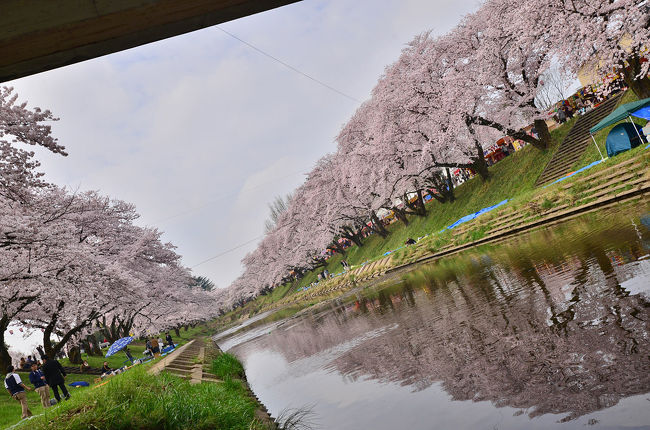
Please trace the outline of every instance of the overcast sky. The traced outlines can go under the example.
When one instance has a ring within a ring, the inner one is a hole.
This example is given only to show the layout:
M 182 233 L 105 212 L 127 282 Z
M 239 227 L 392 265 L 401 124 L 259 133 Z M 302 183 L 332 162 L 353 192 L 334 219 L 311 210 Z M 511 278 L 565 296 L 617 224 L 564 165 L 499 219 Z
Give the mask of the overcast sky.
M 332 139 L 359 105 L 268 58 L 214 27 L 10 82 L 24 101 L 53 111 L 61 119 L 52 129 L 70 155 L 62 157 L 39 152 L 47 180 L 80 190 L 97 189 L 104 194 L 137 204 L 142 225 L 156 226 L 165 232 L 164 238 L 176 244 L 185 264 L 225 288 L 241 273 L 240 259 L 255 247 L 256 240 L 216 259 L 194 267 L 200 262 L 261 236 L 269 204 L 277 195 L 285 195 L 299 185 L 319 157 L 336 149 Z M 479 3 L 475 0 L 348 0 L 326 1 L 306 0 L 295 4 L 220 25 L 229 32 L 357 100 L 366 100 L 385 66 L 396 60 L 403 46 L 417 34 L 429 29 L 444 34 Z

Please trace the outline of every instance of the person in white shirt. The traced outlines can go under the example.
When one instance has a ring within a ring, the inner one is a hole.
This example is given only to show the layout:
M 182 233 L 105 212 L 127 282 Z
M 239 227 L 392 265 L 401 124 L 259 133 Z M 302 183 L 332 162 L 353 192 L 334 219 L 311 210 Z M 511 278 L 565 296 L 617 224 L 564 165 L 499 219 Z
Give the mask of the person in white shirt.
M 5 387 L 12 397 L 20 403 L 22 408 L 22 419 L 32 416 L 32 413 L 28 407 L 26 397 L 26 390 L 31 390 L 31 388 L 25 386 L 18 374 L 14 372 L 14 367 L 10 365 L 7 368 L 7 374 L 5 378 Z

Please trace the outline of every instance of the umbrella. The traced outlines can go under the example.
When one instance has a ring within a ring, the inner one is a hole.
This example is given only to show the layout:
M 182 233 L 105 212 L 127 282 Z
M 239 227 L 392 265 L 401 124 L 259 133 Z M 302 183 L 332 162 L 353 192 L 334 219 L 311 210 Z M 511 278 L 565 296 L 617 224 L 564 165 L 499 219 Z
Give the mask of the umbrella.
M 120 339 L 119 339 L 111 345 L 105 356 L 108 357 L 112 355 L 113 355 L 121 350 L 126 346 L 133 341 L 133 338 L 129 336 L 130 337 L 124 337 Z

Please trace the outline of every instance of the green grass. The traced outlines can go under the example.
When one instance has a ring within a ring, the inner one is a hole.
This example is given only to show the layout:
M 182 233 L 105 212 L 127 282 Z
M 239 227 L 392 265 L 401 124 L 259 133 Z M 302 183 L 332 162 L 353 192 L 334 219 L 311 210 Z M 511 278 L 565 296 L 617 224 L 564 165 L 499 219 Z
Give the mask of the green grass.
M 179 332 L 180 336 L 176 336 L 174 331 L 169 332 L 172 336 L 173 340 L 176 345 L 182 345 L 193 339 L 203 336 L 211 335 L 215 332 L 214 328 L 204 324 L 193 327 L 188 327 L 188 330 L 182 329 Z M 92 368 L 102 368 L 104 360 L 108 362 L 109 367 L 114 368 L 118 368 L 122 366 L 127 359 L 125 353 L 121 351 L 114 355 L 107 357 L 91 356 L 87 354 L 82 354 L 82 360 L 86 360 Z M 143 358 L 145 347 L 145 340 L 137 340 L 129 344 L 129 348 L 134 358 Z M 72 364 L 66 357 L 58 361 L 64 366 L 75 367 L 79 367 L 79 364 Z M 159 335 L 164 339 L 166 332 Z M 108 348 L 101 350 L 105 354 Z
M 21 415 L 21 408 L 19 402 L 15 401 L 3 388 L 3 392 L 0 396 L 0 428 L 4 428 L 19 422 Z M 34 391 L 27 391 L 27 401 L 30 409 L 34 415 L 40 414 L 44 411 L 40 402 L 40 396 Z M 95 375 L 67 375 L 65 384 L 76 381 L 85 381 L 92 384 L 93 380 L 98 376 Z M 91 389 L 88 387 L 77 388 L 67 387 L 70 392 L 72 397 L 83 396 Z M 22 380 L 28 387 L 33 388 L 33 384 L 29 383 L 28 373 L 18 372 Z M 54 398 L 52 391 L 51 398 Z
M 211 369 L 213 374 L 214 374 L 220 379 L 225 380 L 235 378 L 242 378 L 244 375 L 244 369 L 242 365 L 234 355 L 227 353 L 222 353 L 212 363 Z
M 122 365 L 127 358 L 124 352 L 119 352 L 109 357 L 90 356 L 87 354 L 82 354 L 82 360 L 86 360 L 92 368 L 102 368 L 104 360 L 108 362 L 109 367 L 114 368 L 122 367 Z M 144 343 L 131 343 L 129 348 L 133 356 L 140 359 L 143 355 L 144 348 Z M 79 365 L 70 363 L 69 359 L 65 358 L 58 361 L 64 366 L 75 367 L 79 367 Z M 106 354 L 107 348 L 101 351 Z
M 206 383 L 193 385 L 183 379 L 164 372 L 156 376 L 147 373 L 147 366 L 138 366 L 125 373 L 115 376 L 105 385 L 92 390 L 87 390 L 85 396 L 75 396 L 69 401 L 46 410 L 44 415 L 32 419 L 20 426 L 20 429 L 40 430 L 123 429 L 213 429 L 217 428 L 243 430 L 262 428 L 255 418 L 256 405 L 238 380 L 230 380 L 216 384 Z
M 556 188 L 550 187 L 546 190 L 535 187 L 535 183 L 578 117 L 571 119 L 559 127 L 551 131 L 553 142 L 546 150 L 541 151 L 531 146 L 527 146 L 489 168 L 490 179 L 485 181 L 478 177 L 473 178 L 455 189 L 456 200 L 451 203 L 442 204 L 436 201 L 427 203 L 427 217 L 410 217 L 407 228 L 399 221 L 387 227 L 390 233 L 386 240 L 375 234 L 364 240 L 363 247 L 350 247 L 345 257 L 336 255 L 329 260 L 326 267 L 331 274 L 341 272 L 340 262 L 343 257 L 353 266 L 381 257 L 388 251 L 400 248 L 409 237 L 416 239 L 428 235 L 426 247 L 431 253 L 450 242 L 449 235 L 439 233 L 443 228 L 464 216 L 508 198 L 513 200 L 507 206 L 512 209 L 527 206 L 534 198 L 542 198 L 538 203 L 540 210 L 547 210 L 561 203 Z M 264 309 L 274 302 L 295 292 L 317 279 L 318 271 L 310 272 L 298 281 L 277 287 L 271 294 L 259 297 L 243 307 L 231 312 L 219 320 L 219 325 L 235 323 L 241 316 L 251 316 Z M 576 175 L 575 179 L 611 166 L 613 162 L 617 163 L 638 155 L 645 145 L 638 148 L 619 155 L 611 162 L 599 165 L 580 175 Z M 581 158 L 571 170 L 584 166 L 600 158 L 594 145 L 590 145 Z M 481 227 L 477 227 L 458 240 L 462 243 L 482 238 L 486 233 Z M 406 262 L 417 256 L 410 249 L 402 249 L 396 252 L 395 262 Z M 604 154 L 605 140 L 611 126 L 595 135 Z M 626 103 L 636 99 L 633 93 L 627 92 L 619 103 Z M 568 190 L 564 194 L 572 194 L 575 190 Z M 493 215 L 486 215 L 486 220 Z

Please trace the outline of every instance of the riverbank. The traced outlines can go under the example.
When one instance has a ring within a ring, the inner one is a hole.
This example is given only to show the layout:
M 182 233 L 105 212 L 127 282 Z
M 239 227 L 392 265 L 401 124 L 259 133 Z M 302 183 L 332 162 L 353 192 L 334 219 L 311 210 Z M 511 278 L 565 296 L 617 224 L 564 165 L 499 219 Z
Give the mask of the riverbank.
M 259 430 L 273 428 L 273 423 L 259 414 L 261 408 L 246 384 L 242 366 L 233 355 L 221 353 L 216 346 L 206 353 L 204 365 L 220 378 L 220 382 L 194 384 L 169 372 L 152 373 L 150 365 L 140 365 L 91 388 L 73 391 L 71 400 L 45 410 L 34 407 L 33 412 L 40 415 L 19 424 L 12 428 L 21 429 L 111 429 L 188 429 L 209 429 L 220 428 L 250 430 Z M 30 407 L 37 404 L 30 401 Z
M 430 263 L 408 266 L 374 279 L 329 301 L 324 301 L 283 322 L 256 327 L 220 340 L 221 344 L 245 363 L 250 382 L 273 414 L 286 404 L 312 405 L 322 427 L 342 430 L 414 428 L 472 428 L 580 430 L 594 425 L 609 429 L 642 428 L 648 421 L 647 395 L 649 384 L 648 344 L 638 340 L 647 338 L 650 285 L 650 198 L 637 203 L 632 200 L 582 215 L 556 225 L 513 236 L 499 243 L 485 244 Z
M 444 204 L 433 202 L 427 205 L 427 217 L 410 217 L 408 227 L 399 222 L 388 226 L 389 236 L 385 239 L 375 235 L 366 239 L 363 246 L 349 248 L 345 258 L 353 267 L 351 271 L 326 282 L 321 282 L 315 287 L 309 287 L 316 279 L 316 271 L 306 274 L 301 280 L 283 285 L 220 318 L 217 323 L 222 329 L 264 311 L 273 310 L 288 316 L 323 299 L 336 297 L 341 289 L 349 289 L 364 279 L 371 278 L 394 268 L 445 255 L 455 251 L 538 227 L 640 193 L 647 179 L 648 157 L 645 145 L 596 165 L 561 182 L 544 187 L 536 187 L 535 182 L 575 122 L 574 118 L 552 132 L 553 144 L 547 150 L 541 151 L 529 146 L 513 154 L 489 169 L 491 177 L 487 182 L 476 177 L 456 188 L 456 201 Z M 464 216 L 500 202 L 506 202 L 502 207 L 451 230 L 445 228 Z M 590 145 L 570 169 L 574 170 L 601 160 L 596 146 Z M 342 256 L 336 255 L 329 259 L 326 268 L 330 273 L 340 273 Z M 596 133 L 595 138 L 601 152 L 605 153 L 605 141 L 611 127 Z M 420 238 L 416 246 L 403 247 L 406 238 Z M 620 99 L 619 104 L 630 102 L 635 97 L 629 92 Z M 625 166 L 626 175 L 616 175 L 616 168 Z

